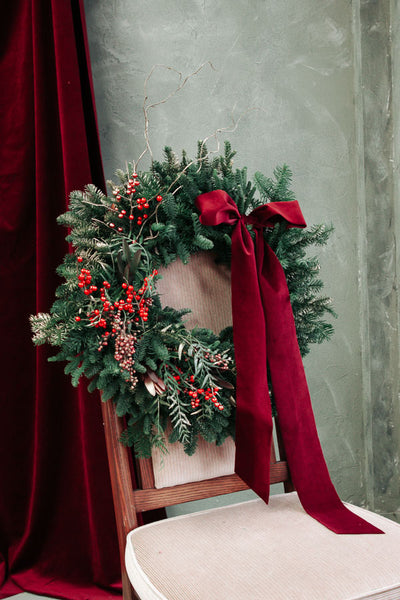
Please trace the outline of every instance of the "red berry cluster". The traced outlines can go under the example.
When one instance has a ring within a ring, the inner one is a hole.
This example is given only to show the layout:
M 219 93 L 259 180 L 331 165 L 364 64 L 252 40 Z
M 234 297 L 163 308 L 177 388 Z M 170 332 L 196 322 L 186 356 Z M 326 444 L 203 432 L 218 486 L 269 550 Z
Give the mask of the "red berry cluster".
M 113 190 L 113 194 L 116 200 L 119 201 L 121 200 L 121 193 L 119 189 L 120 188 L 116 188 Z
M 137 188 L 140 184 L 139 180 L 136 178 L 138 177 L 137 173 L 133 173 L 131 178 L 128 180 L 127 191 L 127 195 L 131 195 L 135 193 L 136 191 L 136 186 Z
M 184 390 L 188 395 L 191 399 L 191 405 L 192 409 L 196 409 L 200 404 L 202 398 L 207 401 L 211 401 L 215 406 L 215 407 L 221 411 L 224 410 L 224 406 L 218 401 L 217 394 L 220 388 L 217 387 L 204 389 L 202 388 L 194 388 L 195 379 L 194 375 L 190 375 L 186 382 L 191 386 L 191 389 L 187 388 Z
M 106 320 L 100 315 L 100 313 L 99 309 L 95 309 L 92 313 L 89 313 L 89 316 L 90 324 L 97 328 L 101 327 L 102 328 L 106 328 L 107 324 Z
M 190 399 L 192 409 L 197 409 L 199 406 L 202 399 L 206 401 L 211 401 L 218 410 L 223 411 L 225 406 L 218 401 L 218 391 L 221 389 L 217 387 L 209 387 L 206 389 L 195 387 L 195 375 L 183 376 L 183 371 L 179 366 L 175 365 L 175 369 L 179 372 L 172 375 L 176 382 L 182 386 L 181 388 L 184 394 L 188 395 Z M 224 370 L 229 368 L 228 361 L 220 354 L 215 355 L 210 352 L 206 352 L 203 356 L 220 369 Z M 184 358 L 184 362 L 188 362 L 188 358 Z M 167 366 L 167 370 L 171 371 L 171 367 Z M 177 393 L 179 394 L 181 390 L 178 388 Z
M 124 310 L 130 313 L 134 313 L 133 301 L 135 297 L 135 291 L 133 286 L 126 283 L 122 283 L 122 289 L 124 289 L 126 293 L 126 299 L 122 298 L 114 304 L 119 311 Z
M 205 392 L 204 391 L 203 389 L 199 389 L 195 390 L 190 390 L 186 393 L 191 397 L 191 405 L 192 409 L 196 409 L 199 406 L 200 402 L 200 395 Z
M 229 364 L 227 360 L 220 354 L 216 354 L 214 355 L 210 353 L 205 353 L 205 358 L 211 362 L 214 366 L 221 370 L 228 370 L 229 368 Z
M 111 287 L 109 281 L 104 281 L 103 284 L 104 287 L 100 288 L 100 299 L 102 303 L 102 311 L 96 308 L 92 312 L 87 315 L 89 319 L 91 325 L 97 328 L 107 328 L 107 322 L 103 314 L 114 310 L 112 303 L 107 299 L 105 294 L 107 289 Z M 91 291 L 96 291 L 98 287 L 92 286 L 96 288 Z M 108 335 L 108 332 L 105 333 Z
M 93 285 L 90 285 L 92 279 L 91 275 L 90 270 L 82 268 L 78 276 L 78 284 L 79 288 L 83 289 L 85 295 L 90 295 L 92 292 L 97 291 L 97 287 Z M 80 257 L 78 257 L 78 261 Z
M 187 392 L 191 399 L 191 408 L 196 409 L 199 405 L 201 400 L 201 396 L 204 396 L 204 400 L 208 401 L 209 399 L 215 406 L 215 407 L 221 411 L 224 410 L 224 406 L 219 402 L 216 395 L 219 389 L 220 388 L 214 387 L 216 388 L 206 388 L 208 389 L 199 388 L 195 390 L 190 390 Z
M 113 302 L 107 295 L 107 291 L 110 289 L 111 285 L 108 281 L 103 281 L 103 287 L 100 288 L 100 300 L 102 304 L 102 308 L 96 308 L 87 314 L 91 326 L 106 329 L 108 324 L 107 319 L 107 313 L 120 315 L 122 311 L 134 315 L 134 322 L 138 323 L 141 318 L 144 323 L 148 320 L 149 307 L 151 306 L 153 301 L 150 296 L 152 288 L 152 283 L 153 279 L 158 273 L 157 269 L 154 269 L 151 275 L 145 277 L 142 286 L 136 291 L 133 286 L 123 282 L 121 286 L 127 296 Z M 91 284 L 92 277 L 89 269 L 82 268 L 78 274 L 78 286 L 84 291 L 85 295 L 89 295 L 98 290 L 97 286 Z M 107 331 L 103 335 L 99 350 L 108 343 L 107 339 L 110 333 Z M 81 316 L 77 315 L 75 319 L 77 322 L 81 321 Z M 82 262 L 82 257 L 77 257 L 78 262 Z M 115 333 L 113 328 L 111 333 Z
M 151 284 L 154 277 L 158 274 L 158 270 L 154 269 L 151 275 L 144 278 L 142 287 L 135 291 L 134 287 L 124 282 L 121 287 L 126 291 L 126 301 L 122 299 L 116 305 L 133 314 L 134 310 L 132 303 L 134 299 L 138 304 L 138 310 L 139 316 L 134 319 L 137 323 L 140 317 L 145 323 L 148 319 L 149 308 L 152 304 L 152 298 L 148 297 L 145 297 L 146 292 L 152 290 Z
M 137 173 L 133 173 L 131 178 L 128 181 L 126 193 L 129 196 L 135 193 L 136 191 L 136 187 L 140 185 L 140 181 L 136 178 L 138 177 Z M 118 202 L 121 200 L 121 192 L 118 187 L 113 190 L 113 194 Z
M 147 209 L 149 208 L 149 204 L 146 198 L 145 197 L 141 197 L 136 199 L 137 205 L 138 210 L 143 211 L 141 210 Z M 147 218 L 148 215 L 143 215 L 143 218 Z
M 113 191 L 113 195 L 118 203 L 123 197 L 127 197 L 131 196 L 137 192 L 137 189 L 140 184 L 137 173 L 133 173 L 126 186 L 126 189 L 122 190 L 117 186 Z M 135 215 L 132 213 L 135 208 L 140 211 L 144 211 L 150 207 L 149 201 L 144 197 L 136 197 L 136 206 L 131 205 L 130 213 L 129 216 L 124 208 L 118 212 L 118 218 L 121 219 L 127 218 L 131 221 L 135 221 Z M 136 216 L 136 224 L 140 226 L 144 223 L 142 222 L 147 219 L 149 215 L 145 212 Z M 162 200 L 162 196 L 157 195 L 156 200 L 161 203 Z M 112 228 L 116 227 L 115 223 L 112 222 L 108 224 Z M 124 231 L 121 226 L 116 229 L 120 232 Z

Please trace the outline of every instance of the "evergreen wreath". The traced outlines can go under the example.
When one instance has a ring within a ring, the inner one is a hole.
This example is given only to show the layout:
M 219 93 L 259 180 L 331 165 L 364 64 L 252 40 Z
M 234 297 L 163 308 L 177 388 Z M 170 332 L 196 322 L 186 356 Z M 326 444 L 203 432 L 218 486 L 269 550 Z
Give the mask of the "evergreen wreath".
M 290 187 L 291 173 L 286 165 L 275 170 L 273 179 L 256 172 L 253 183 L 247 180 L 247 168 L 233 170 L 231 145 L 226 141 L 224 154 L 211 160 L 204 145 L 199 142 L 197 158 L 191 162 L 183 151 L 181 161 L 167 146 L 164 162 L 153 162 L 150 171 L 136 173 L 135 164 L 129 164 L 126 171 L 117 171 L 119 183 L 110 183 L 112 196 L 106 196 L 92 184 L 70 194 L 69 211 L 57 218 L 59 223 L 71 229 L 67 239 L 76 252 L 66 255 L 57 272 L 66 280 L 56 290 L 56 299 L 49 313 L 40 313 L 30 318 L 36 345 L 47 343 L 62 348 L 50 361 L 67 361 L 65 372 L 71 375 L 73 385 L 77 386 L 82 374 L 89 379 L 89 391 L 101 390 L 103 402 L 113 398 L 118 415 L 126 417 L 127 427 L 121 442 L 134 446 L 137 456 L 149 457 L 153 445 L 165 450 L 165 431 L 169 420 L 172 426 L 169 442 L 180 441 L 189 455 L 195 451 L 199 434 L 207 441 L 220 444 L 229 436 L 234 436 L 235 406 L 235 367 L 231 326 L 218 335 L 205 328 L 185 329 L 184 317 L 189 311 L 163 307 L 157 294 L 158 268 L 169 265 L 179 257 L 185 265 L 194 253 L 213 250 L 217 261 L 230 265 L 231 225 L 208 227 L 200 223 L 195 201 L 198 195 L 216 189 L 223 189 L 234 199 L 241 214 L 246 214 L 265 202 L 294 200 Z M 333 228 L 322 224 L 303 229 L 286 229 L 284 224 L 278 224 L 264 232 L 266 240 L 277 255 L 286 273 L 301 354 L 305 357 L 311 343 L 320 343 L 333 335 L 332 325 L 324 320 L 326 314 L 334 315 L 329 298 L 319 295 L 324 283 L 318 278 L 319 264 L 317 259 L 305 255 L 309 245 L 325 245 Z

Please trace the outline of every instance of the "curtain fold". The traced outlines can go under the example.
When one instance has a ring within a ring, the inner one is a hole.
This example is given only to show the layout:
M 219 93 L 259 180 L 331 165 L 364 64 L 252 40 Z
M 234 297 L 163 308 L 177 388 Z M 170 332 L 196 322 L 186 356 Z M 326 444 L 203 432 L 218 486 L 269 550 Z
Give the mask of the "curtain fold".
M 28 314 L 49 310 L 60 281 L 55 272 L 68 248 L 64 238 L 66 232 L 56 224 L 56 217 L 66 210 L 69 192 L 91 182 L 104 189 L 104 183 L 86 36 L 83 0 L 15 0 L 3 7 L 0 29 L 0 69 L 2 84 L 0 90 L 0 329 L 2 341 L 0 425 L 0 599 L 24 591 L 75 600 L 112 598 L 120 594 L 120 567 L 99 399 L 96 394 L 89 395 L 85 385 L 73 390 L 61 364 L 47 364 L 47 357 L 53 353 L 46 348 L 33 349 Z

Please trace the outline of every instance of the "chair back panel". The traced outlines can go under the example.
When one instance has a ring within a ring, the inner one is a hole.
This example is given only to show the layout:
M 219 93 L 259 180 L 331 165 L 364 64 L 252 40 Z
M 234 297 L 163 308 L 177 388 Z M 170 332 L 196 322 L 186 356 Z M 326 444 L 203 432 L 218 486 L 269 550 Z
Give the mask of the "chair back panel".
M 157 287 L 162 305 L 172 307 L 176 309 L 190 308 L 192 312 L 185 317 L 185 325 L 189 330 L 196 326 L 209 328 L 217 334 L 226 327 L 232 325 L 230 273 L 228 267 L 216 264 L 213 252 L 201 252 L 191 256 L 189 263 L 185 265 L 178 259 L 166 268 L 160 268 L 159 272 L 164 277 L 157 283 Z
M 154 479 L 154 487 L 158 489 L 190 482 L 200 481 L 234 473 L 235 449 L 235 445 L 232 438 L 227 438 L 225 442 L 219 447 L 214 444 L 207 443 L 203 438 L 199 438 L 197 450 L 194 455 L 188 456 L 184 451 L 181 443 L 167 444 L 168 454 L 163 453 L 158 449 L 153 449 L 152 456 Z
M 158 282 L 157 287 L 162 304 L 177 309 L 190 308 L 192 312 L 185 317 L 185 326 L 189 329 L 196 327 L 206 327 L 217 333 L 226 327 L 232 325 L 230 271 L 228 267 L 215 264 L 215 255 L 211 252 L 201 252 L 191 256 L 189 263 L 185 265 L 178 259 L 166 268 L 158 269 L 163 278 Z M 199 438 L 197 451 L 192 457 L 186 455 L 180 443 L 167 444 L 168 453 L 166 454 L 157 449 L 153 449 L 152 456 L 155 488 L 162 488 L 232 474 L 234 469 L 235 444 L 230 438 L 221 446 L 210 444 Z M 167 431 L 167 437 L 171 431 Z

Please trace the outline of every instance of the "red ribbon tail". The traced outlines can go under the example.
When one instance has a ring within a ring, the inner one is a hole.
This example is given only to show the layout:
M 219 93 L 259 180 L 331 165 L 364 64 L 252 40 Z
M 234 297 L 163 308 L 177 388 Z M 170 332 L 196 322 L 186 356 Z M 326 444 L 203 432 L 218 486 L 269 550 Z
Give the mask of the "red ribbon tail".
M 269 478 L 272 432 L 272 418 L 266 367 L 266 336 L 264 315 L 258 280 L 253 242 L 249 233 L 244 225 L 239 222 L 234 231 L 232 237 L 232 305 L 235 357 L 237 369 L 236 396 L 236 448 L 235 471 L 266 503 L 269 499 Z
M 297 339 L 295 325 L 284 271 L 273 251 L 265 244 L 260 235 L 259 243 L 263 244 L 265 252 L 264 260 L 260 266 L 260 279 L 266 324 L 268 359 L 274 396 L 281 426 L 281 431 L 290 471 L 293 482 L 305 511 L 328 528 L 337 533 L 347 534 L 362 533 L 383 533 L 381 531 L 352 512 L 341 502 L 331 481 L 317 433 L 311 402 Z

